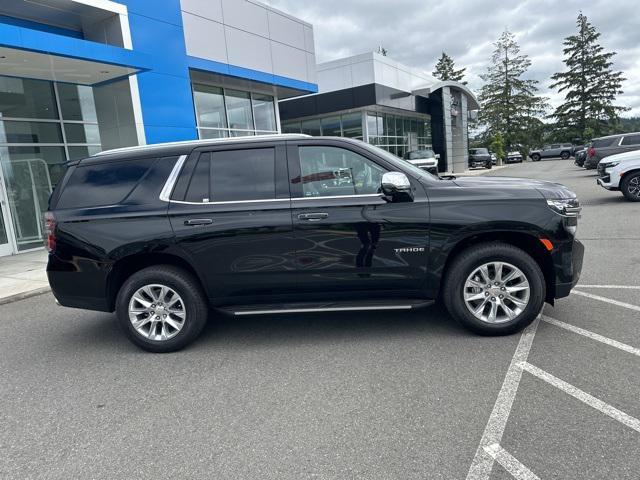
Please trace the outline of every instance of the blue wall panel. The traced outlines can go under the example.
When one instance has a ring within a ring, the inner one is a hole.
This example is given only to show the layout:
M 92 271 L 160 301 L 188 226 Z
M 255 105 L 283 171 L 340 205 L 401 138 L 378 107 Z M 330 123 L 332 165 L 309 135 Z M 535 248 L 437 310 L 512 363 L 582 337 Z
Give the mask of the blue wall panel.
M 139 74 L 138 79 L 143 119 L 145 126 L 146 143 L 197 139 L 197 134 L 194 111 L 179 0 L 125 0 L 129 13 L 129 20 L 133 46 L 134 50 L 150 54 L 152 58 L 151 71 Z

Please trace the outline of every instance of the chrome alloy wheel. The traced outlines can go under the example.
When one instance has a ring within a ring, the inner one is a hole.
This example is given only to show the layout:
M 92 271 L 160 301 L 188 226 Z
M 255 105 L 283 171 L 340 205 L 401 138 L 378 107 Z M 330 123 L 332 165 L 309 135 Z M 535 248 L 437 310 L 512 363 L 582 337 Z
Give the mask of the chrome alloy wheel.
M 640 177 L 636 176 L 630 180 L 627 188 L 629 193 L 637 197 L 640 197 Z
M 492 324 L 508 322 L 514 319 L 523 312 L 528 304 L 530 296 L 530 286 L 528 280 L 522 271 L 509 263 L 501 262 L 490 262 L 479 267 L 472 272 L 467 279 L 464 286 L 464 300 L 467 308 L 478 320 Z
M 134 329 L 143 337 L 156 341 L 166 341 L 176 336 L 183 328 L 186 318 L 186 309 L 182 298 L 172 288 L 158 284 L 151 284 L 138 289 L 133 295 L 129 303 L 129 318 Z

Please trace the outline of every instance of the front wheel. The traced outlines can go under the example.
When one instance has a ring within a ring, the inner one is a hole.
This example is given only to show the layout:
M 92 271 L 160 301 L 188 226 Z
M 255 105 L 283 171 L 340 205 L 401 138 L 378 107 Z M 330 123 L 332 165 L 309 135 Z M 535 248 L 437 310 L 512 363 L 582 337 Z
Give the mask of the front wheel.
M 116 312 L 120 325 L 131 342 L 145 350 L 158 353 L 172 352 L 181 349 L 196 339 L 206 323 L 208 314 L 208 304 L 198 282 L 187 271 L 168 265 L 161 265 L 147 268 L 134 274 L 125 281 L 118 294 L 116 301 Z
M 570 155 L 570 153 L 568 152 L 562 152 L 561 154 L 561 158 L 564 160 L 569 159 Z
M 486 165 L 485 163 L 485 168 L 488 169 L 492 169 L 492 163 L 490 160 Z
M 541 155 L 535 154 L 531 156 L 532 161 L 535 162 L 540 161 L 541 157 L 539 156 Z
M 482 335 L 505 335 L 520 331 L 532 322 L 542 309 L 546 294 L 546 287 L 543 273 L 533 258 L 524 251 L 511 245 L 497 242 L 477 245 L 469 248 L 456 257 L 447 272 L 443 287 L 443 298 L 445 305 L 452 316 L 469 330 Z
M 640 172 L 630 174 L 626 175 L 621 183 L 621 190 L 623 194 L 627 200 L 636 202 L 640 201 Z

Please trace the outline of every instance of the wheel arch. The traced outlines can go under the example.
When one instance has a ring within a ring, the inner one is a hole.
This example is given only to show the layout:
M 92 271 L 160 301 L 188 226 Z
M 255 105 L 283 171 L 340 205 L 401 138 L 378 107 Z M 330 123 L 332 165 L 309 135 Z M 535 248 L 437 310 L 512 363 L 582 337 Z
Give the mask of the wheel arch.
M 113 265 L 107 279 L 107 296 L 108 306 L 112 312 L 115 308 L 115 302 L 119 291 L 126 279 L 137 272 L 151 266 L 166 265 L 170 265 L 181 269 L 191 274 L 204 290 L 204 284 L 202 279 L 194 267 L 185 259 L 175 254 L 154 252 L 144 252 L 123 257 L 116 261 Z
M 544 276 L 546 287 L 546 296 L 545 301 L 551 304 L 554 304 L 556 282 L 554 264 L 550 253 L 542 244 L 539 237 L 534 234 L 522 232 L 504 231 L 493 231 L 472 234 L 459 239 L 450 250 L 446 259 L 443 270 L 444 273 L 448 272 L 451 264 L 456 257 L 465 250 L 472 246 L 484 243 L 499 242 L 509 244 L 522 250 L 529 254 L 539 266 Z M 439 292 L 439 297 L 442 293 L 444 282 L 441 278 Z

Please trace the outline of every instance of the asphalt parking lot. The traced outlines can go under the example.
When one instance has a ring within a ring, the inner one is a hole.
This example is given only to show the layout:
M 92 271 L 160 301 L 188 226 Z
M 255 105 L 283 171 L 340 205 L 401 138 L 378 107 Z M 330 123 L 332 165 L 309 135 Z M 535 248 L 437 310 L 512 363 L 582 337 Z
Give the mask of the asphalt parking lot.
M 439 306 L 416 311 L 214 318 L 198 342 L 182 352 L 166 355 L 145 354 L 126 341 L 111 315 L 59 308 L 49 294 L 0 306 L 0 430 L 0 479 L 122 478 L 291 479 L 637 479 L 640 471 L 640 247 L 640 204 L 627 203 L 620 194 L 607 192 L 596 185 L 594 173 L 576 168 L 571 159 L 512 165 L 490 174 L 538 178 L 565 183 L 577 192 L 585 208 L 577 234 L 588 250 L 578 292 L 543 310 L 543 316 L 521 335 L 498 338 L 479 338 L 458 327 Z

